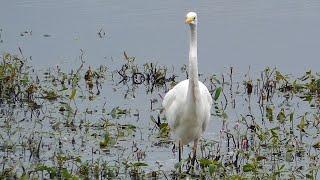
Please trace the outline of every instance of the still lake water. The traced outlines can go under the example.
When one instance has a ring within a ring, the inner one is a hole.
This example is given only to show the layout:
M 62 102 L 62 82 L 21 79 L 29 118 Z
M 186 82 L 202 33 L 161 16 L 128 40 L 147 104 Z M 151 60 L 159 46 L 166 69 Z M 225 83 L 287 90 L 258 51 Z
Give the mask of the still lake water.
M 0 52 L 18 53 L 18 46 L 26 57 L 32 56 L 32 65 L 37 69 L 44 69 L 57 65 L 74 68 L 80 64 L 79 57 L 81 48 L 85 53 L 85 60 L 87 65 L 97 66 L 103 64 L 109 66 L 116 66 L 118 60 L 122 63 L 123 51 L 136 58 L 137 63 L 153 62 L 159 65 L 173 66 L 178 68 L 187 63 L 188 53 L 188 28 L 184 23 L 185 14 L 189 11 L 196 11 L 199 17 L 198 42 L 199 71 L 206 74 L 225 73 L 230 66 L 234 66 L 236 73 L 242 75 L 247 72 L 249 65 L 254 73 L 263 70 L 266 66 L 277 67 L 284 72 L 299 75 L 310 69 L 317 71 L 320 66 L 320 1 L 312 0 L 307 1 L 275 0 L 264 1 L 234 0 L 226 1 L 222 0 L 197 2 L 185 1 L 131 1 L 101 0 L 92 1 L 80 0 L 59 1 L 55 0 L 26 0 L 20 1 L 2 0 L 0 10 L 0 21 L 1 35 Z M 121 123 L 129 122 L 140 128 L 143 134 L 141 138 L 137 136 L 133 139 L 141 149 L 145 149 L 148 154 L 145 161 L 150 162 L 153 168 L 157 166 L 155 162 L 159 160 L 165 168 L 170 170 L 178 157 L 172 155 L 169 145 L 164 147 L 152 146 L 157 141 L 154 137 L 149 137 L 150 129 L 155 126 L 149 120 L 151 114 L 156 117 L 156 113 L 149 110 L 150 99 L 156 98 L 160 99 L 157 94 L 146 94 L 143 87 L 137 88 L 133 98 L 122 98 L 127 88 L 119 87 L 113 88 L 113 82 L 107 82 L 98 103 L 94 102 L 80 104 L 80 109 L 93 108 L 101 109 L 102 104 L 106 101 L 109 110 L 115 107 L 138 109 L 141 116 L 139 121 L 134 117 L 126 117 L 121 119 Z M 237 100 L 237 112 L 232 111 L 229 115 L 233 120 L 238 118 L 237 114 L 248 113 L 247 103 L 241 95 Z M 217 141 L 222 121 L 209 124 L 209 131 L 204 135 Z M 89 138 L 84 154 L 85 158 L 90 159 L 91 146 L 99 149 L 96 143 L 100 140 Z M 300 107 L 295 112 L 299 114 L 309 110 L 309 104 L 300 101 Z M 67 145 L 76 136 L 66 132 L 65 136 Z M 118 145 L 125 149 L 130 149 L 133 145 L 125 141 Z M 104 158 L 116 159 L 117 148 L 110 153 L 114 156 Z M 253 105 L 252 112 L 259 114 L 259 107 Z M 52 127 L 48 126 L 40 130 L 44 132 Z M 277 101 L 281 102 L 283 98 L 279 97 Z M 97 36 L 100 30 L 102 37 Z M 156 108 L 161 106 L 159 101 Z M 179 80 L 185 78 L 180 75 Z M 159 94 L 165 94 L 161 90 Z M 49 157 L 51 152 L 47 152 Z
M 188 29 L 184 23 L 184 17 L 187 11 L 196 11 L 199 15 L 199 67 L 201 72 L 223 72 L 225 67 L 233 66 L 240 71 L 246 71 L 250 67 L 258 71 L 267 66 L 276 66 L 283 71 L 290 73 L 300 73 L 310 68 L 316 71 L 320 64 L 320 35 L 320 1 L 315 0 L 303 1 L 277 0 L 263 1 L 233 0 L 227 1 L 221 0 L 196 2 L 190 1 L 132 1 L 98 0 L 93 1 L 83 0 L 58 1 L 54 0 L 2 0 L 0 10 L 0 26 L 3 30 L 1 35 L 4 42 L 0 44 L 0 51 L 16 51 L 18 46 L 22 48 L 25 55 L 33 57 L 33 64 L 39 67 L 45 67 L 66 62 L 73 62 L 79 53 L 79 49 L 83 49 L 86 53 L 89 64 L 100 64 L 112 57 L 116 59 L 122 56 L 122 52 L 126 50 L 130 55 L 136 56 L 140 62 L 151 61 L 166 65 L 181 65 L 186 63 L 188 55 Z M 97 34 L 101 28 L 107 35 L 100 39 Z M 26 31 L 32 31 L 32 35 L 20 37 L 20 33 Z M 44 37 L 47 33 L 51 37 Z

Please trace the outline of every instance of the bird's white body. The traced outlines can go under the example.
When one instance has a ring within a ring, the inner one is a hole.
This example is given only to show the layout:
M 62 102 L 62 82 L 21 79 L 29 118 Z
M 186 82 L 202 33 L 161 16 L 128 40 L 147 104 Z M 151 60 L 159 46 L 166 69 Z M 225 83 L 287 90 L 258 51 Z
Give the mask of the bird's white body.
M 188 143 L 194 140 L 194 158 L 197 144 L 200 137 L 205 130 L 210 119 L 210 113 L 212 102 L 212 98 L 207 88 L 203 83 L 198 80 L 197 51 L 197 14 L 193 12 L 189 12 L 186 17 L 186 23 L 190 25 L 190 40 L 189 63 L 189 79 L 183 81 L 179 83 L 175 86 L 169 91 L 168 91 L 163 100 L 163 106 L 165 111 L 165 115 L 168 121 L 171 130 L 176 140 L 179 141 L 179 145 L 183 145 Z
M 212 101 L 211 96 L 207 88 L 203 83 L 199 81 L 199 89 L 200 95 L 196 102 L 190 102 L 190 97 L 188 97 L 189 78 L 177 84 L 174 88 L 167 92 L 165 96 L 162 104 L 165 109 L 165 115 L 168 120 L 168 123 L 173 135 L 176 140 L 181 140 L 181 144 L 186 144 L 196 139 L 200 138 L 201 135 L 205 130 L 210 119 L 210 112 Z

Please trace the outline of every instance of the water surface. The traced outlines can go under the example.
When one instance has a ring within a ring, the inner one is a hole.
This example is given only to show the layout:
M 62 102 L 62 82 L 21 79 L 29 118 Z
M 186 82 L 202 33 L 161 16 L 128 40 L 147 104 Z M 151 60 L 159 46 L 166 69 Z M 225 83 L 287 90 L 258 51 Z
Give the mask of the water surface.
M 102 0 L 88 1 L 73 0 L 67 2 L 63 1 L 45 0 L 12 1 L 6 0 L 1 2 L 0 15 L 0 26 L 3 30 L 2 37 L 4 41 L 0 46 L 1 51 L 15 51 L 19 45 L 25 54 L 33 57 L 33 64 L 39 67 L 58 64 L 65 62 L 73 62 L 81 49 L 85 50 L 91 64 L 109 63 L 110 57 L 120 57 L 124 50 L 137 57 L 141 62 L 152 61 L 167 65 L 180 65 L 186 63 L 188 53 L 188 29 L 184 23 L 184 15 L 191 10 L 199 13 L 199 60 L 201 72 L 222 72 L 225 67 L 233 66 L 240 71 L 247 70 L 249 66 L 258 71 L 267 66 L 276 66 L 289 73 L 299 73 L 310 68 L 315 70 L 320 65 L 319 56 L 320 38 L 318 34 L 320 30 L 320 2 L 315 0 L 305 1 L 274 0 L 268 1 L 241 1 L 237 0 L 225 1 L 220 0 L 196 2 L 176 1 L 117 1 L 113 0 L 107 1 Z M 101 28 L 107 35 L 102 38 L 98 38 L 97 33 Z M 26 31 L 32 31 L 32 35 L 21 37 L 20 33 Z M 51 37 L 43 37 L 44 33 Z

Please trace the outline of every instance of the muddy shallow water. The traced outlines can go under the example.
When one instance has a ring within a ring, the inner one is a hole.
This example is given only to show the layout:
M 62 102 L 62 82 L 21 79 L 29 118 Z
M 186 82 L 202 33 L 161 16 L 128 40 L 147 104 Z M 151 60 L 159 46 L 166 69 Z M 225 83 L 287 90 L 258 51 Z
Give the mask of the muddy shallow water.
M 233 68 L 221 75 L 203 74 L 200 79 L 208 86 L 214 100 L 211 122 L 200 143 L 197 167 L 190 172 L 190 147 L 185 147 L 181 164 L 177 163 L 177 152 L 173 152 L 173 144 L 166 121 L 162 113 L 161 101 L 165 92 L 182 79 L 186 78 L 185 66 L 172 71 L 172 68 L 148 63 L 138 65 L 135 58 L 124 53 L 123 59 L 118 59 L 122 64 L 117 68 L 105 66 L 94 68 L 85 64 L 83 53 L 79 57 L 80 65 L 67 73 L 58 66 L 41 71 L 34 71 L 32 67 L 26 66 L 28 59 L 18 55 L 3 54 L 1 68 L 2 75 L 1 96 L 1 135 L 2 177 L 10 176 L 24 178 L 38 177 L 65 178 L 103 178 L 107 177 L 128 178 L 144 178 L 148 177 L 173 178 L 189 176 L 198 177 L 232 178 L 239 177 L 259 177 L 268 178 L 311 177 L 315 178 L 319 176 L 319 126 L 320 122 L 319 109 L 320 76 L 309 71 L 299 78 L 283 74 L 276 69 L 267 68 L 259 75 L 249 72 L 245 74 L 235 73 Z M 178 171 L 180 165 L 183 172 Z

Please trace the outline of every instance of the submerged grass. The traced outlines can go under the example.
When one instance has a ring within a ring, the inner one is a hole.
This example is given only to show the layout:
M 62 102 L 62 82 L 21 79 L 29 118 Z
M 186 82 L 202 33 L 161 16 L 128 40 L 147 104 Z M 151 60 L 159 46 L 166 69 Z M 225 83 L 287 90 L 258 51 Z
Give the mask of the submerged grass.
M 21 55 L 3 54 L 0 65 L 0 156 L 0 179 L 11 178 L 26 179 L 41 178 L 64 179 L 83 179 L 120 178 L 142 179 L 146 178 L 163 179 L 176 179 L 190 177 L 202 179 L 319 179 L 320 157 L 320 112 L 320 75 L 309 71 L 298 77 L 281 73 L 278 69 L 265 68 L 258 78 L 252 78 L 250 74 L 235 74 L 233 67 L 224 75 L 202 75 L 201 79 L 208 86 L 214 100 L 211 125 L 205 137 L 201 141 L 196 167 L 191 167 L 189 150 L 184 155 L 184 160 L 177 164 L 177 160 L 169 161 L 174 158 L 172 151 L 173 142 L 170 138 L 168 125 L 161 111 L 162 95 L 188 74 L 184 65 L 179 71 L 152 63 L 139 65 L 124 51 L 124 62 L 117 64 L 121 67 L 110 67 L 102 66 L 95 68 L 86 65 L 81 54 L 79 67 L 68 72 L 63 71 L 59 66 L 45 70 L 42 75 L 29 66 L 27 59 Z M 118 102 L 123 102 L 120 106 L 110 100 L 118 93 Z M 131 102 L 140 96 L 144 98 L 139 102 Z M 108 87 L 111 91 L 104 91 Z M 102 97 L 109 97 L 105 101 Z M 164 151 L 165 155 L 158 154 Z

